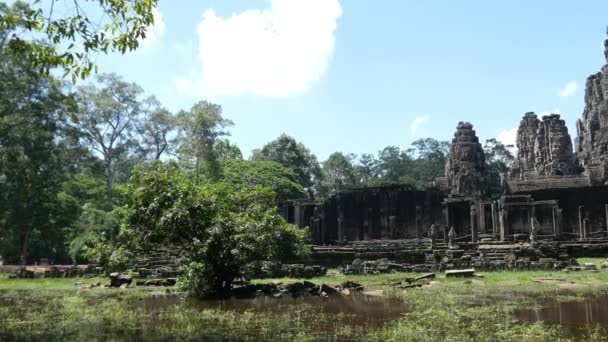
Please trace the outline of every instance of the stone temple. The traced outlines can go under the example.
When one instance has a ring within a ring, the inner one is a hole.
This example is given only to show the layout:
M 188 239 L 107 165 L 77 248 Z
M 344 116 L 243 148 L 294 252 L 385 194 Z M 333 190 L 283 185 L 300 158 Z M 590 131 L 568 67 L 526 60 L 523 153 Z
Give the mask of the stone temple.
M 608 252 L 608 38 L 605 42 L 606 63 L 598 73 L 588 77 L 585 92 L 585 107 L 581 118 L 576 122 L 577 134 L 573 144 L 566 124 L 558 114 L 539 116 L 532 112 L 525 113 L 520 122 L 516 137 L 517 154 L 510 172 L 495 180 L 488 175 L 483 148 L 471 123 L 461 122 L 457 124 L 445 167 L 444 177 L 438 178 L 433 187 L 422 190 L 407 186 L 392 186 L 343 190 L 322 202 L 310 200 L 290 200 L 282 208 L 287 221 L 310 229 L 316 261 L 334 264 L 349 262 L 355 258 L 371 259 L 384 257 L 418 266 L 425 265 L 446 256 L 470 259 L 468 266 L 474 265 L 477 258 L 500 260 L 508 254 L 528 261 L 528 265 L 545 261 L 556 262 L 575 256 L 596 254 Z

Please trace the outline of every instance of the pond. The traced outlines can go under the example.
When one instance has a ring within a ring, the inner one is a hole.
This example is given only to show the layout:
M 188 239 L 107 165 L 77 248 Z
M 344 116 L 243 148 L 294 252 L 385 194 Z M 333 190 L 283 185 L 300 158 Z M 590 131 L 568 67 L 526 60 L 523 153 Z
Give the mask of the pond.
M 304 308 L 314 315 L 306 315 L 311 319 L 318 317 L 331 317 L 334 319 L 318 326 L 327 332 L 331 332 L 336 325 L 349 325 L 368 328 L 378 328 L 401 318 L 402 314 L 413 309 L 403 301 L 397 298 L 387 297 L 354 292 L 350 296 L 333 295 L 326 298 L 311 296 L 294 298 L 290 296 L 285 296 L 279 299 L 270 297 L 260 297 L 248 299 L 207 300 L 181 299 L 177 297 L 144 298 L 144 306 L 149 313 L 168 306 L 181 304 L 187 307 L 201 310 L 210 309 L 230 310 L 239 312 L 246 311 L 252 311 L 267 314 L 280 315 L 284 313 Z M 320 323 L 318 322 L 303 322 L 307 324 Z
M 525 309 L 515 310 L 515 316 L 520 320 L 526 322 L 543 322 L 548 324 L 559 325 L 572 337 L 580 336 L 585 332 L 598 326 L 603 327 L 608 327 L 608 295 L 595 296 L 576 298 L 571 298 L 567 301 L 559 301 L 554 298 L 540 298 L 533 308 Z

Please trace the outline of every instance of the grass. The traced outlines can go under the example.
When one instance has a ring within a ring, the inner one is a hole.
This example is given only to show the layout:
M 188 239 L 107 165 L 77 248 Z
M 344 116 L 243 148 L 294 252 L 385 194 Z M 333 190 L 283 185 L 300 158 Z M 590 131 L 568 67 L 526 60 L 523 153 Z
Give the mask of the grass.
M 572 336 L 570 330 L 558 325 L 520 322 L 515 314 L 515 309 L 541 305 L 539 299 L 572 300 L 608 293 L 608 271 L 592 272 L 552 272 L 548 271 L 488 272 L 472 279 L 445 278 L 442 274 L 423 287 L 403 290 L 389 285 L 417 275 L 409 273 L 343 276 L 333 269 L 325 276 L 311 279 L 313 283 L 336 285 L 346 280 L 356 281 L 371 289 L 383 289 L 387 295 L 405 301 L 414 310 L 404 313 L 401 319 L 373 328 L 348 323 L 348 314 L 332 314 L 308 305 L 292 305 L 279 312 L 251 310 L 225 310 L 218 306 L 204 307 L 183 298 L 183 294 L 166 294 L 164 289 L 110 289 L 102 288 L 84 289 L 74 283 L 81 282 L 86 284 L 107 283 L 107 279 L 10 279 L 0 275 L 0 339 L 53 340 L 229 340 L 275 341 L 290 340 L 306 341 L 321 340 L 404 341 L 568 341 Z M 604 328 L 589 327 L 577 337 L 592 341 L 605 341 L 608 334 Z M 599 264 L 604 259 L 585 259 L 579 261 Z M 537 282 L 538 278 L 554 278 L 562 281 Z M 298 279 L 283 278 L 274 280 L 288 283 Z M 259 283 L 273 280 L 255 280 Z

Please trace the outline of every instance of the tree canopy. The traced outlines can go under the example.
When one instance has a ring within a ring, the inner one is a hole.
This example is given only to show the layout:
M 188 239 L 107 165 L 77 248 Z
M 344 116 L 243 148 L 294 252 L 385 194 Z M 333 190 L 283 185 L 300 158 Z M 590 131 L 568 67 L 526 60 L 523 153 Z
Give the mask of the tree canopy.
M 220 180 L 225 183 L 248 188 L 254 188 L 259 186 L 271 189 L 275 192 L 277 204 L 289 199 L 305 198 L 307 194 L 303 187 L 299 184 L 296 176 L 293 172 L 277 162 L 269 161 L 250 161 L 233 159 L 221 161 L 221 176 Z
M 298 142 L 293 138 L 283 133 L 281 136 L 265 145 L 262 149 L 253 152 L 251 160 L 267 160 L 277 162 L 294 172 L 298 178 L 298 182 L 308 191 L 311 198 L 314 193 L 314 185 L 316 180 L 320 177 L 321 173 L 320 166 L 315 155 L 310 152 L 303 144 Z
M 196 184 L 175 165 L 156 163 L 153 168 L 143 172 L 136 171 L 128 187 L 125 210 L 126 214 L 121 237 L 130 243 L 132 248 L 146 249 L 158 246 L 176 246 L 186 253 L 189 262 L 182 271 L 181 284 L 195 296 L 224 296 L 231 288 L 234 279 L 242 275 L 242 265 L 257 260 L 280 260 L 285 261 L 306 257 L 308 250 L 306 244 L 307 232 L 287 223 L 278 213 L 273 192 L 261 187 L 246 188 L 220 183 Z
M 115 0 L 71 1 L 59 0 L 47 1 L 35 0 L 30 3 L 18 0 L 10 6 L 0 1 L 0 46 L 18 58 L 26 59 L 39 71 L 46 74 L 53 68 L 62 68 L 65 75 L 71 74 L 73 82 L 78 78 L 85 78 L 97 69 L 91 54 L 98 53 L 118 52 L 123 53 L 134 50 L 139 46 L 140 40 L 145 39 L 147 29 L 154 24 L 153 10 L 157 4 L 157 0 Z

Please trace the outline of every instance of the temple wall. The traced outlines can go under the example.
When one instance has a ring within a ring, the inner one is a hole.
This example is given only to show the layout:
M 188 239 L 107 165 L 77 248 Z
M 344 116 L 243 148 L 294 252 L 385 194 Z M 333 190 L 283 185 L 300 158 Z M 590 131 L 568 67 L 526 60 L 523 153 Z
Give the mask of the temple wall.
M 313 240 L 314 244 L 325 244 L 338 241 L 351 241 L 420 238 L 428 236 L 428 229 L 431 224 L 442 225 L 443 221 L 442 208 L 443 194 L 435 191 L 422 191 L 402 186 L 347 190 L 331 197 L 318 207 L 317 216 L 318 227 L 312 224 Z M 315 222 L 314 216 L 310 222 Z

